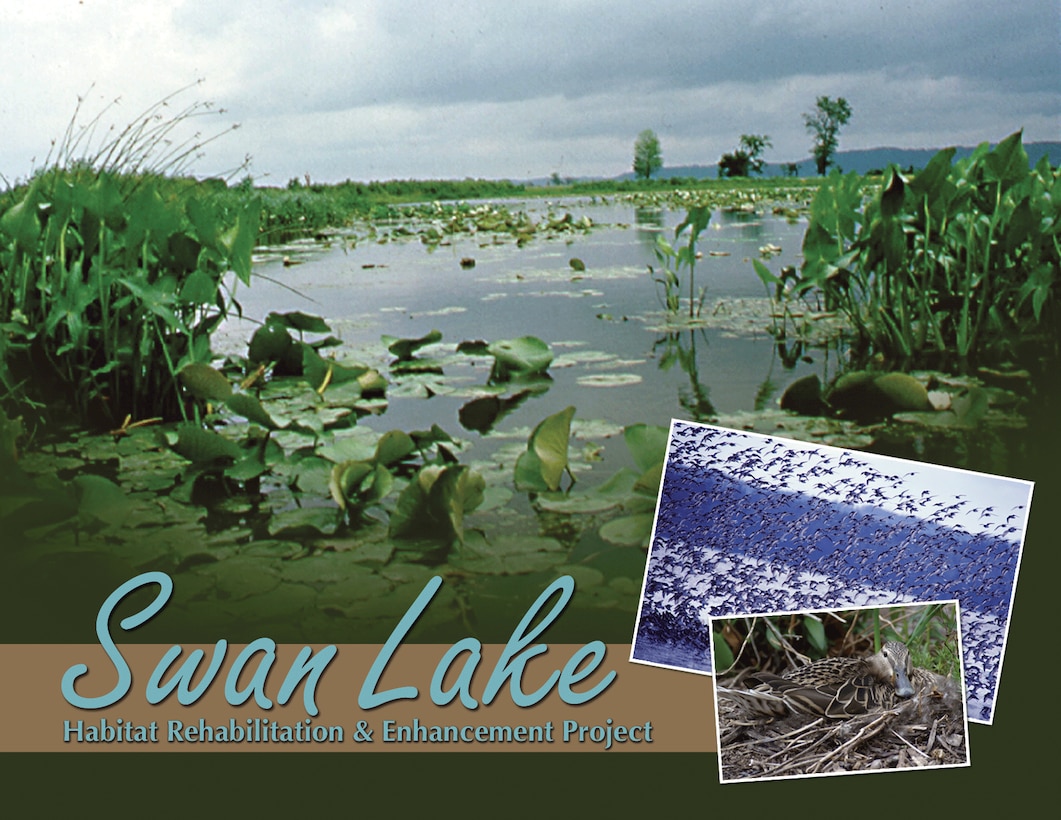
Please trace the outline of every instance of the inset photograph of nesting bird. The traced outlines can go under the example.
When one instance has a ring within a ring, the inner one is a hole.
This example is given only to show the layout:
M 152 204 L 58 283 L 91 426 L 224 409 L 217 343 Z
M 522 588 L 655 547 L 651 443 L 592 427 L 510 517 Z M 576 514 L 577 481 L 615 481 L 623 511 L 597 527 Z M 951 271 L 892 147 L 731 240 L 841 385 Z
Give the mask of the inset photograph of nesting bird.
M 708 620 L 751 612 L 813 611 L 957 599 L 961 604 L 965 681 L 970 721 L 992 722 L 1033 486 L 1031 482 L 692 422 L 673 421 L 631 654 L 634 662 L 709 674 L 713 672 Z
M 715 687 L 720 777 L 723 782 L 969 765 L 968 726 L 964 696 L 958 601 L 879 608 L 744 616 L 710 621 L 716 662 Z

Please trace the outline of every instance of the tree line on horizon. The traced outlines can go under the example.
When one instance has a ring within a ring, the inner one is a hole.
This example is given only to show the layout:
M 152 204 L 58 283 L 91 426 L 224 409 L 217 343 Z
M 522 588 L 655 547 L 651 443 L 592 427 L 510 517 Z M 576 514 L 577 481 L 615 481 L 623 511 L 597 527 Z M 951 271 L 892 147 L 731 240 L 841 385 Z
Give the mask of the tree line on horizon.
M 852 112 L 849 102 L 841 96 L 834 99 L 824 95 L 817 97 L 813 111 L 803 113 L 804 126 L 813 136 L 812 152 L 818 175 L 825 175 L 837 151 L 839 130 L 850 120 Z M 723 154 L 718 163 L 719 177 L 744 177 L 762 173 L 765 162 L 762 156 L 765 149 L 773 146 L 768 134 L 742 134 L 736 150 Z M 658 135 L 651 129 L 644 129 L 637 137 L 634 144 L 633 170 L 637 178 L 648 179 L 663 166 L 662 151 Z M 783 167 L 787 175 L 795 177 L 798 173 L 798 163 L 786 163 Z

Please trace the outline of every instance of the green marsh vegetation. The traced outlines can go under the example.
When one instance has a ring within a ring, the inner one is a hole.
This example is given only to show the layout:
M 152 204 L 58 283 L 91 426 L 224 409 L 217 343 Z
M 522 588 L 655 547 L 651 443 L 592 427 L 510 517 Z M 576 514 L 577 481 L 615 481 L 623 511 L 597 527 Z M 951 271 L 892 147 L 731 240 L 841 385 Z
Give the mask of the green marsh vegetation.
M 167 97 L 96 148 L 89 144 L 98 120 L 79 127 L 75 118 L 53 155 L 27 184 L 7 192 L 0 217 L 0 312 L 4 332 L 0 340 L 0 400 L 19 403 L 25 413 L 43 422 L 57 420 L 68 410 L 74 421 L 119 427 L 126 415 L 133 420 L 189 417 L 176 375 L 186 363 L 210 361 L 210 334 L 236 305 L 221 279 L 231 269 L 243 284 L 250 284 L 251 252 L 257 240 L 260 202 L 251 196 L 232 208 L 222 209 L 213 193 L 225 184 L 199 184 L 178 176 L 211 138 L 180 142 L 170 138 L 181 125 L 210 111 L 196 104 L 169 115 Z
M 538 219 L 502 199 L 518 196 L 606 198 L 687 213 L 673 239 L 659 243 L 657 285 L 663 314 L 657 353 L 660 370 L 679 365 L 691 385 L 681 404 L 701 420 L 716 416 L 697 365 L 711 264 L 696 247 L 717 209 L 755 217 L 765 211 L 795 222 L 815 213 L 817 183 L 794 179 L 574 183 L 535 190 L 483 181 L 295 184 L 280 189 L 183 176 L 203 140 L 168 149 L 169 126 L 153 112 L 84 158 L 85 132 L 72 128 L 55 158 L 29 181 L 0 195 L 0 466 L 0 523 L 21 545 L 10 554 L 13 568 L 80 579 L 85 567 L 157 568 L 176 574 L 179 608 L 189 619 L 244 618 L 249 639 L 274 622 L 280 638 L 342 639 L 351 619 L 367 627 L 358 640 L 384 636 L 429 575 L 442 573 L 449 582 L 425 628 L 447 636 L 476 622 L 507 635 L 523 595 L 563 572 L 577 576 L 582 604 L 617 636 L 629 635 L 668 435 L 659 418 L 623 426 L 580 416 L 575 402 L 557 401 L 485 458 L 443 426 L 376 431 L 360 421 L 385 415 L 391 401 L 449 391 L 444 370 L 472 373 L 459 420 L 469 430 L 487 434 L 508 414 L 551 389 L 555 340 L 535 337 L 443 339 L 441 332 L 385 335 L 373 361 L 360 361 L 346 350 L 324 317 L 286 309 L 264 317 L 244 350 L 221 357 L 212 345 L 223 322 L 241 313 L 241 295 L 257 276 L 252 257 L 268 245 L 356 223 L 343 242 L 419 241 L 429 252 L 460 241 L 519 248 L 534 240 L 575 241 L 598 228 L 552 203 Z M 562 254 L 563 277 L 592 275 L 592 263 Z M 626 466 L 602 466 L 597 442 L 610 438 Z M 814 298 L 806 270 L 794 298 Z M 195 106 L 175 116 L 177 123 L 202 111 Z M 859 180 L 860 192 L 879 181 Z
M 724 674 L 745 668 L 780 673 L 789 668 L 832 655 L 861 656 L 878 652 L 886 641 L 895 640 L 907 645 L 913 665 L 961 681 L 961 655 L 959 651 L 957 610 L 953 603 L 925 604 L 824 612 L 718 619 L 713 622 L 713 650 L 718 660 L 717 667 Z
M 119 565 L 121 574 L 153 566 L 179 575 L 186 616 L 207 623 L 241 600 L 248 630 L 276 618 L 294 635 L 307 613 L 327 635 L 353 617 L 392 629 L 393 616 L 431 573 L 480 579 L 476 595 L 450 593 L 440 620 L 461 622 L 502 596 L 507 577 L 525 576 L 533 587 L 568 560 L 569 550 L 556 534 L 469 521 L 469 515 L 505 507 L 515 495 L 557 519 L 594 514 L 602 544 L 620 545 L 637 557 L 647 537 L 666 431 L 640 425 L 621 431 L 637 466 L 588 491 L 575 491 L 570 447 L 575 407 L 545 417 L 492 475 L 465 457 L 466 444 L 442 429 L 372 431 L 357 420 L 386 410 L 391 383 L 439 374 L 446 362 L 422 351 L 442 340 L 437 331 L 418 338 L 383 337 L 389 359 L 383 371 L 344 357 L 324 318 L 296 311 L 272 312 L 261 323 L 243 353 L 222 358 L 211 344 L 224 319 L 241 314 L 240 290 L 252 285 L 252 255 L 261 243 L 343 222 L 365 203 L 383 229 L 368 235 L 377 242 L 417 235 L 428 248 L 456 235 L 503 236 L 519 245 L 538 235 L 577 235 L 593 225 L 553 211 L 537 222 L 502 205 L 426 204 L 396 212 L 394 201 L 424 193 L 432 185 L 387 186 L 383 194 L 350 190 L 261 192 L 248 183 L 199 182 L 181 175 L 203 141 L 169 154 L 169 134 L 200 110 L 195 106 L 169 118 L 157 108 L 85 155 L 86 130 L 73 126 L 55 157 L 28 182 L 5 193 L 0 214 L 0 385 L 1 522 L 11 539 L 9 577 L 49 571 L 56 587 L 66 589 Z M 477 419 L 483 430 L 547 382 L 553 353 L 545 341 L 528 336 L 467 343 L 453 357 L 490 363 L 481 373 L 483 390 L 498 401 Z M 585 565 L 573 568 L 603 606 L 633 605 L 634 572 L 607 573 Z
M 1029 349 L 1056 357 L 1058 332 L 1057 276 L 1061 259 L 1061 175 L 1045 159 L 1031 168 L 1018 131 L 993 148 L 984 143 L 968 158 L 953 162 L 954 149 L 943 150 L 911 178 L 891 168 L 877 191 L 867 196 L 866 180 L 855 174 L 829 176 L 815 195 L 803 244 L 804 261 L 797 282 L 786 292 L 794 299 L 816 296 L 824 308 L 841 312 L 852 325 L 857 346 L 856 357 L 864 361 L 875 356 L 899 368 L 936 367 L 964 371 L 982 366 L 1020 363 Z M 782 283 L 759 262 L 755 266 L 765 283 Z

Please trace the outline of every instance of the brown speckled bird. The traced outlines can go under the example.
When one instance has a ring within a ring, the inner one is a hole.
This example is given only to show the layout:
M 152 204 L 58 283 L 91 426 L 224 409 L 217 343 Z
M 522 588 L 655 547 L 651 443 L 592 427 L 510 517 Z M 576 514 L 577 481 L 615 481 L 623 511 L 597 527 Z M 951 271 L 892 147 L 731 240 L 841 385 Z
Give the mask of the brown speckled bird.
M 863 658 L 831 657 L 822 659 L 791 670 L 780 676 L 764 672 L 750 674 L 746 680 L 754 687 L 747 690 L 734 690 L 719 686 L 719 693 L 743 704 L 759 714 L 781 717 L 796 713 L 833 718 L 845 718 L 867 713 L 887 710 L 918 693 L 937 688 L 939 677 L 928 671 L 913 667 L 906 646 L 899 642 L 888 641 L 878 653 Z

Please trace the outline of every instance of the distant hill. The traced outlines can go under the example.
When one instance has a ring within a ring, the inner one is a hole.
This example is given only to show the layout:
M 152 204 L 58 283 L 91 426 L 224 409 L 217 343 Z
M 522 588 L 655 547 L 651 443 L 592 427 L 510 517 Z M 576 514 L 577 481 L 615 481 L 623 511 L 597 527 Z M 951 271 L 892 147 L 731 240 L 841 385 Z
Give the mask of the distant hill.
M 940 149 L 915 149 L 882 147 L 871 149 L 840 151 L 835 155 L 835 165 L 845 172 L 853 171 L 864 174 L 874 170 L 882 170 L 891 164 L 895 164 L 904 169 L 911 167 L 918 169 L 924 166 Z M 717 165 L 703 165 L 668 166 L 654 174 L 654 178 L 715 178 L 719 175 Z M 1061 164 L 1061 142 L 1025 143 L 1025 149 L 1033 166 L 1045 154 L 1054 166 Z M 815 164 L 811 156 L 798 161 L 798 176 L 816 176 Z M 784 163 L 768 163 L 764 168 L 764 176 L 780 176 L 785 174 Z M 957 147 L 955 160 L 971 155 L 974 146 Z M 633 171 L 614 177 L 621 180 L 633 179 Z

